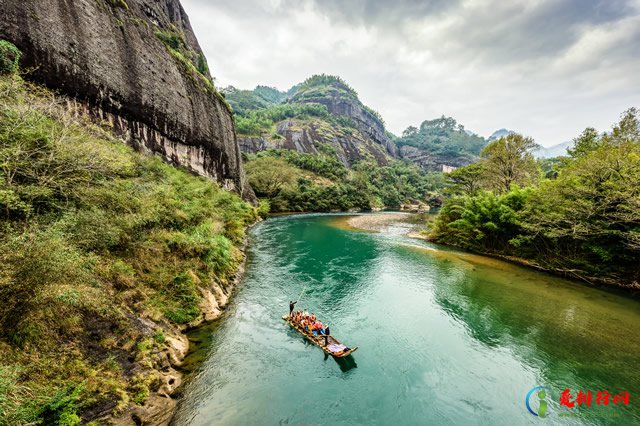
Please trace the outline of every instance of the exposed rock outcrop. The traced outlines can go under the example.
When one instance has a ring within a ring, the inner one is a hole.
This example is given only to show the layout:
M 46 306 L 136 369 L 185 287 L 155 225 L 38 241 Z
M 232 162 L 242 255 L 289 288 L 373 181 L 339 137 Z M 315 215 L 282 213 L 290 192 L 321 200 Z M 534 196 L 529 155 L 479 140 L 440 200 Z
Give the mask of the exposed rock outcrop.
M 296 108 L 309 106 L 309 104 L 322 105 L 329 114 L 307 114 L 304 108 L 291 118 L 275 123 L 275 133 L 252 137 L 240 137 L 239 142 L 242 152 L 253 153 L 270 149 L 287 149 L 309 154 L 329 153 L 325 144 L 330 146 L 339 160 L 347 166 L 364 159 L 373 159 L 381 165 L 386 165 L 391 159 L 399 157 L 396 145 L 387 135 L 382 119 L 372 110 L 364 105 L 359 99 L 357 93 L 337 76 L 316 75 L 295 86 L 287 92 L 278 92 L 274 89 L 264 88 L 258 94 L 259 87 L 252 91 L 239 91 L 234 88 L 225 89 L 229 99 L 238 109 L 241 114 L 282 103 L 292 105 Z M 260 96 L 266 90 L 270 90 L 272 100 L 275 92 L 275 102 Z
M 225 188 L 242 193 L 247 198 L 254 198 L 250 187 L 244 183 L 240 153 L 236 140 L 232 115 L 225 101 L 214 89 L 202 53 L 185 12 L 178 0 L 3 0 L 3 17 L 0 21 L 0 37 L 11 41 L 23 52 L 22 67 L 30 71 L 26 77 L 85 103 L 94 117 L 111 123 L 115 132 L 124 136 L 129 143 L 143 150 L 161 155 L 168 161 L 185 166 L 194 172 L 218 180 Z M 157 35 L 175 34 L 190 58 L 181 58 L 169 49 Z M 197 72 L 192 62 L 196 60 L 202 65 Z
M 384 148 L 390 156 L 397 157 L 397 148 L 393 142 L 386 136 L 384 125 L 381 121 L 370 112 L 359 102 L 348 97 L 342 96 L 337 92 L 333 92 L 328 97 L 312 100 L 315 102 L 325 105 L 330 113 L 337 116 L 344 116 L 352 119 L 355 123 L 357 128 L 363 135 Z
M 335 151 L 337 158 L 347 167 L 360 160 L 371 158 L 382 165 L 387 164 L 390 158 L 390 154 L 384 146 L 363 135 L 359 130 L 332 126 L 331 124 L 321 120 L 315 120 L 309 121 L 293 119 L 288 119 L 277 124 L 276 129 L 277 137 L 257 137 L 239 138 L 240 149 L 244 152 L 254 154 L 258 152 L 270 149 L 288 149 L 297 151 L 301 153 L 318 154 L 322 149 L 323 144 L 331 146 Z

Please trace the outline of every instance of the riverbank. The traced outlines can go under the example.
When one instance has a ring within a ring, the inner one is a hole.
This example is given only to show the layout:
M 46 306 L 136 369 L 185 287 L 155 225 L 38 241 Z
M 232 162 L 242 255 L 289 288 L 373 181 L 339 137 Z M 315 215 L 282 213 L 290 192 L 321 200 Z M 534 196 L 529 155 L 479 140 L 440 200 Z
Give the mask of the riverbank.
M 155 355 L 159 358 L 163 358 L 169 361 L 170 366 L 163 365 L 155 370 L 162 384 L 155 390 L 150 392 L 143 406 L 131 406 L 118 416 L 112 419 L 108 416 L 102 419 L 120 426 L 130 426 L 142 424 L 157 426 L 164 426 L 169 425 L 175 414 L 177 408 L 178 396 L 184 384 L 186 374 L 183 368 L 185 360 L 196 349 L 189 338 L 189 333 L 208 326 L 221 318 L 245 274 L 246 262 L 246 242 L 241 248 L 243 259 L 239 265 L 233 278 L 226 286 L 215 283 L 208 287 L 200 289 L 202 298 L 199 305 L 200 313 L 199 317 L 190 323 L 179 326 L 177 330 L 165 330 L 166 347 Z M 256 222 L 246 228 L 250 229 Z
M 338 226 L 369 232 L 388 232 L 393 227 L 394 235 L 404 235 L 410 238 L 433 242 L 429 237 L 424 226 L 419 225 L 415 220 L 418 215 L 409 213 L 398 213 L 384 214 L 365 214 L 347 217 L 338 221 Z M 560 277 L 570 279 L 588 285 L 609 289 L 614 288 L 629 292 L 634 296 L 640 295 L 640 286 L 632 286 L 624 285 L 614 280 L 598 277 L 586 276 L 575 270 L 549 269 L 527 259 L 493 253 L 469 252 L 475 254 L 490 257 Z M 467 251 L 454 245 L 447 246 Z M 403 223 L 405 226 L 393 226 Z M 411 224 L 415 226 L 406 226 Z
M 235 194 L 225 190 L 213 181 L 132 150 L 107 129 L 99 127 L 60 98 L 17 78 L 0 78 L 0 150 L 6 159 L 13 180 L 0 182 L 0 192 L 7 195 L 0 220 L 0 300 L 0 411 L 3 424 L 167 424 L 176 408 L 173 398 L 183 379 L 180 367 L 190 347 L 185 331 L 219 318 L 242 277 L 247 226 L 258 220 L 258 210 Z

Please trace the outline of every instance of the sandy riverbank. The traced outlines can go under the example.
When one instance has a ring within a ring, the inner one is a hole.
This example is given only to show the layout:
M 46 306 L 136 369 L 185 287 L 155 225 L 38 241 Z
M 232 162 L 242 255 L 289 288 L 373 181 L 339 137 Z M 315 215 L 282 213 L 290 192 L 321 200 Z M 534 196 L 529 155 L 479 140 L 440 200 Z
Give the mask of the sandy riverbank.
M 408 221 L 412 215 L 409 213 L 404 213 L 399 212 L 395 213 L 364 214 L 355 216 L 351 216 L 346 219 L 347 225 L 353 228 L 374 232 L 383 232 L 391 225 L 398 223 L 408 223 Z

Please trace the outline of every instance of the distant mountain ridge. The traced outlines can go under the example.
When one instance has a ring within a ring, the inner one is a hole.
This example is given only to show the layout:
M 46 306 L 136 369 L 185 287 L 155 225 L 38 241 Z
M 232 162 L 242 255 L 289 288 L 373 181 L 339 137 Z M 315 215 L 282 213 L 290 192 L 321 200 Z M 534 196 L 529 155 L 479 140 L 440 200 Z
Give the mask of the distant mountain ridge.
M 552 158 L 560 156 L 566 156 L 568 148 L 572 147 L 574 141 L 567 141 L 548 147 L 541 147 L 533 153 L 536 158 L 544 159 L 547 158 Z
M 489 142 L 500 138 L 508 135 L 516 133 L 515 131 L 506 129 L 504 128 L 500 128 L 502 129 L 497 130 L 490 135 L 487 139 Z

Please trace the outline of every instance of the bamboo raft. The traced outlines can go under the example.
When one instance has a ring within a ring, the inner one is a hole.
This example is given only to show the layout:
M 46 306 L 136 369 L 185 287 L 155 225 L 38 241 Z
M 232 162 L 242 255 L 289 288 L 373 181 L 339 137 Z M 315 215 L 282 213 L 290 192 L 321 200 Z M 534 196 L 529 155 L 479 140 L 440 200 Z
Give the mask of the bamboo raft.
M 323 351 L 332 356 L 338 358 L 344 358 L 350 355 L 358 349 L 358 347 L 352 348 L 345 347 L 345 349 L 341 351 L 337 352 L 333 352 L 327 347 L 335 344 L 345 346 L 331 335 L 328 336 L 328 346 L 324 345 L 325 340 L 325 336 L 323 335 L 314 336 L 313 334 L 307 332 L 298 325 L 291 321 L 289 315 L 285 315 L 281 318 L 290 324 L 289 325 L 295 329 L 303 335 L 309 340 L 313 343 L 320 347 Z

